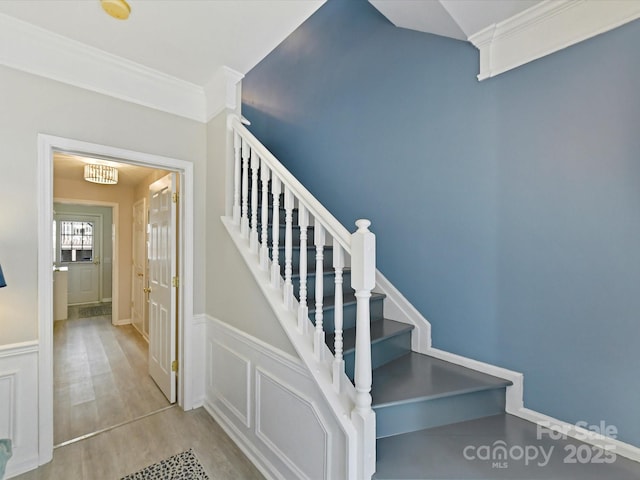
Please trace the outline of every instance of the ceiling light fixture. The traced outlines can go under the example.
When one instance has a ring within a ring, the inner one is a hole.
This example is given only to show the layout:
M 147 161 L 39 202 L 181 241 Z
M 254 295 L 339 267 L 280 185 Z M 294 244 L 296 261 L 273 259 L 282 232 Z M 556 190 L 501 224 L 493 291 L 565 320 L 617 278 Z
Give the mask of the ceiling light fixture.
M 118 183 L 118 170 L 114 167 L 105 165 L 93 164 L 87 164 L 84 168 L 84 179 L 89 182 L 101 184 L 113 185 Z
M 110 15 L 110 16 L 119 20 L 125 20 L 130 16 L 131 8 L 128 3 L 124 0 L 101 0 L 101 5 L 105 12 Z

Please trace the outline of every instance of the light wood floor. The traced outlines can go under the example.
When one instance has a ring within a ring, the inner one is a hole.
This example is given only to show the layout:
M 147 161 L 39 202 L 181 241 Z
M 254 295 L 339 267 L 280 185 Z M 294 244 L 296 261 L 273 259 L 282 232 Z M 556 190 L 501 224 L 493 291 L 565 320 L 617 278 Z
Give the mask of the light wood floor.
M 202 408 L 185 413 L 178 406 L 169 409 L 87 439 L 54 450 L 53 462 L 14 478 L 19 480 L 115 480 L 175 454 L 192 448 L 211 480 L 255 480 L 264 478 L 206 411 Z
M 54 445 L 59 444 L 74 438 L 131 420 L 169 405 L 167 400 L 149 376 L 147 366 L 148 345 L 137 331 L 130 325 L 113 327 L 109 316 L 57 321 L 54 326 Z

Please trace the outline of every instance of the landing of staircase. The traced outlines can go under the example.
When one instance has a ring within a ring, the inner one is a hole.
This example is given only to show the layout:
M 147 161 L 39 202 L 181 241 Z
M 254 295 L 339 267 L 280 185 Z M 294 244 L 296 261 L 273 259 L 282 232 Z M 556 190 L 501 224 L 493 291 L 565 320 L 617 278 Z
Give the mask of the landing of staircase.
M 501 414 L 483 418 L 377 440 L 377 472 L 373 478 L 377 480 L 426 480 L 430 479 L 487 480 L 570 480 L 625 480 L 640 479 L 640 464 L 620 456 L 615 457 L 612 463 L 598 463 L 604 458 L 597 448 L 570 438 L 554 440 L 550 438 L 548 429 L 539 429 L 537 425 L 508 414 Z M 506 460 L 483 459 L 487 453 L 494 455 L 497 445 L 505 446 L 508 452 Z M 577 457 L 571 455 L 579 448 L 580 456 L 575 463 L 570 463 Z M 529 450 L 529 457 L 538 456 L 527 461 L 523 453 Z

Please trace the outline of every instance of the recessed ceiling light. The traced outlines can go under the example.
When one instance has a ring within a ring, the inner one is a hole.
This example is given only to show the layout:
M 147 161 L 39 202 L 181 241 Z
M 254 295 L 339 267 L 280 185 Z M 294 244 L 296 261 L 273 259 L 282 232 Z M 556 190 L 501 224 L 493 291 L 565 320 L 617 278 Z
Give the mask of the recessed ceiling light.
M 124 20 L 128 18 L 131 11 L 129 4 L 124 0 L 101 0 L 101 5 L 105 12 L 114 18 L 121 20 Z

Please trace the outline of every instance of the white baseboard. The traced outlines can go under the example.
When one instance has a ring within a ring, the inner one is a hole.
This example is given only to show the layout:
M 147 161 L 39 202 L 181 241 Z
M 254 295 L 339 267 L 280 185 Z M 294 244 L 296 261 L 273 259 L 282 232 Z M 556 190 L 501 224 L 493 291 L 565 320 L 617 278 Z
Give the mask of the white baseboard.
M 425 353 L 436 358 L 483 373 L 511 381 L 514 385 L 507 387 L 506 412 L 510 414 L 544 427 L 563 433 L 568 437 L 602 448 L 610 448 L 616 454 L 640 463 L 640 448 L 613 438 L 606 437 L 594 432 L 524 407 L 523 400 L 523 393 L 524 375 L 520 373 L 433 348 L 431 348 Z
M 112 321 L 112 325 L 117 326 L 127 325 L 132 323 L 130 318 L 126 319 L 119 319 L 115 321 Z
M 11 478 L 15 477 L 35 469 L 39 467 L 39 455 L 31 455 L 31 456 L 19 459 L 16 463 L 16 458 L 11 458 L 7 464 L 5 473 L 5 477 L 7 480 Z
M 214 404 L 205 401 L 203 406 L 209 414 L 250 460 L 253 464 L 262 474 L 268 480 L 278 480 L 278 477 L 273 477 L 272 472 L 276 470 L 264 456 L 248 442 L 245 441 L 245 437 L 238 430 L 235 426 Z
M 148 335 L 147 337 L 134 322 L 131 322 L 131 324 L 134 328 L 148 344 L 149 342 Z
M 510 413 L 518 417 L 554 431 L 560 432 L 568 437 L 593 445 L 600 448 L 614 452 L 615 454 L 640 463 L 640 448 L 630 444 L 600 434 L 546 415 L 523 407 L 516 411 Z
M 375 290 L 386 295 L 384 306 L 385 317 L 402 323 L 406 323 L 415 326 L 411 336 L 412 350 L 416 352 L 426 354 L 431 345 L 431 325 L 428 321 L 397 289 L 379 270 L 376 270 L 376 286 Z

